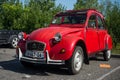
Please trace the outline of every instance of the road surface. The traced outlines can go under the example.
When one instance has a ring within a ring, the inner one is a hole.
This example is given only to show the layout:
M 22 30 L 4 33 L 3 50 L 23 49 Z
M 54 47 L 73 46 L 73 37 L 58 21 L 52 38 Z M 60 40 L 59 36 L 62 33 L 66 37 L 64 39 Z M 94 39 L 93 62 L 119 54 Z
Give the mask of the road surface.
M 79 74 L 75 75 L 69 75 L 69 74 L 66 68 L 57 66 L 53 66 L 49 65 L 51 66 L 45 65 L 44 66 L 38 65 L 34 66 L 36 67 L 30 68 L 24 68 L 20 63 L 15 57 L 15 49 L 4 48 L 0 48 L 0 80 L 120 80 L 120 58 L 111 58 L 110 61 L 106 62 L 108 61 L 102 61 L 104 60 L 100 57 L 99 57 L 96 59 L 91 59 L 90 61 L 90 65 L 88 65 L 84 64 L 82 69 Z M 101 69 L 100 64 L 107 64 L 111 66 L 110 68 L 102 68 Z

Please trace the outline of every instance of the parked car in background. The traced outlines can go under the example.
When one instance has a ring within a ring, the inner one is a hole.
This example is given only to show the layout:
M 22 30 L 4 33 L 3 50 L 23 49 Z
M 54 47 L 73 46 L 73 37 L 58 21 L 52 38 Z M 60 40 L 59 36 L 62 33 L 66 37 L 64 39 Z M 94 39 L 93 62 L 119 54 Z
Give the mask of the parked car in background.
M 16 48 L 18 41 L 18 33 L 20 33 L 20 31 L 18 30 L 0 30 L 0 45 L 4 44 L 8 44 L 9 45 L 13 48 Z
M 103 57 L 105 61 L 108 61 L 110 59 L 111 55 L 112 43 L 112 39 L 110 35 L 108 34 L 104 20 L 104 16 L 98 11 L 93 9 L 87 9 L 85 10 L 78 10 L 76 11 L 72 10 L 61 12 L 55 15 L 55 16 L 52 22 L 49 27 L 45 28 L 41 28 L 36 30 L 29 34 L 28 34 L 21 32 L 18 36 L 20 40 L 17 47 L 16 51 L 20 61 L 23 66 L 28 67 L 32 66 L 34 64 L 47 64 L 62 65 L 66 65 L 66 66 L 71 74 L 75 74 L 79 73 L 82 67 L 83 63 L 84 62 L 88 64 L 89 62 L 89 57 L 98 53 L 101 52 L 103 53 Z

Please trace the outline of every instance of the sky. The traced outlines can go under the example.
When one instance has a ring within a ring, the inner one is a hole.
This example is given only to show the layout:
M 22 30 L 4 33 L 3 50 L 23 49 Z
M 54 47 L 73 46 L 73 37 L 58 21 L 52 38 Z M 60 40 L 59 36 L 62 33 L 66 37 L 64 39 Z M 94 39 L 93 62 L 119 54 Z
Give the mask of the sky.
M 59 4 L 63 4 L 61 5 L 63 6 L 68 10 L 72 10 L 74 6 L 74 4 L 75 4 L 77 0 L 56 0 L 55 4 L 56 4 L 57 7 Z M 116 1 L 120 3 L 120 0 L 111 0 L 112 2 Z M 24 3 L 24 0 L 20 0 L 23 1 Z M 102 0 L 98 0 L 100 1 Z
M 57 5 L 61 4 L 66 7 L 67 10 L 72 10 L 74 6 L 74 4 L 75 4 L 77 0 L 56 0 L 56 5 Z M 120 3 L 120 0 L 111 0 L 112 2 L 116 1 Z M 100 0 L 100 1 L 101 1 L 102 0 Z
M 73 9 L 74 5 L 75 4 L 77 0 L 56 0 L 56 5 L 63 4 L 61 5 L 65 6 L 66 9 L 69 10 Z
M 64 9 L 71 10 L 72 10 L 74 6 L 74 4 L 75 4 L 77 0 L 56 0 L 55 5 L 56 3 L 56 7 L 57 6 L 60 4 L 66 8 Z M 20 0 L 24 3 L 25 0 Z

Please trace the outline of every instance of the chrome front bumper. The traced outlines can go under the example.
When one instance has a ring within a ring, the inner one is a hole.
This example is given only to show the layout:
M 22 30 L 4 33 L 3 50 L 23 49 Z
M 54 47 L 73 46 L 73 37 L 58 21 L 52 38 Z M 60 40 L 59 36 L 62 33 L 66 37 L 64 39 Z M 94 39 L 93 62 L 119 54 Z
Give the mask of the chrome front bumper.
M 46 49 L 46 58 L 44 59 L 37 59 L 26 57 L 24 57 L 22 52 L 20 48 L 18 48 L 19 54 L 18 59 L 20 60 L 18 61 L 23 61 L 32 63 L 45 64 L 50 64 L 61 65 L 66 63 L 62 60 L 54 60 L 50 59 L 48 51 Z

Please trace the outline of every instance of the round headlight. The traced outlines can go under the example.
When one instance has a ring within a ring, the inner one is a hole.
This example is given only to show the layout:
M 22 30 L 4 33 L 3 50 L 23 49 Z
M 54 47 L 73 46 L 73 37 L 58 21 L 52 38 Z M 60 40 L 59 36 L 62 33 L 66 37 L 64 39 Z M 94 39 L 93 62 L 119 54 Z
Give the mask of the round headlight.
M 62 36 L 60 33 L 56 33 L 54 37 L 54 38 L 57 42 L 61 41 L 62 37 Z
M 21 31 L 18 35 L 18 37 L 20 40 L 24 38 L 24 33 L 22 32 Z

